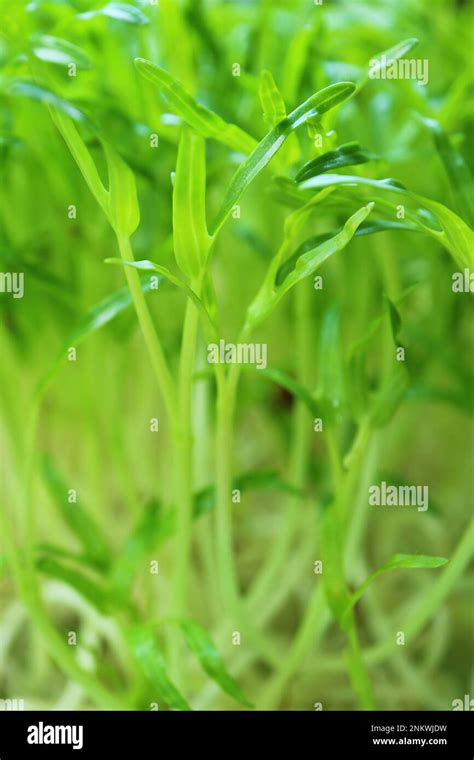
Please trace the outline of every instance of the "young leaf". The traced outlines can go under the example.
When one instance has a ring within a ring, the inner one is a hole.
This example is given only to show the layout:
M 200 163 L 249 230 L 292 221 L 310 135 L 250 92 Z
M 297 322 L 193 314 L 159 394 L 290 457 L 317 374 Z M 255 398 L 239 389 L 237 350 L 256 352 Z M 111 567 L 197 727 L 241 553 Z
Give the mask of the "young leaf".
M 106 259 L 105 262 L 107 263 L 130 267 L 142 271 L 150 271 L 157 272 L 184 291 L 202 313 L 206 322 L 211 329 L 215 334 L 215 327 L 202 301 L 190 287 L 178 277 L 174 275 L 165 267 L 154 263 L 148 260 L 136 261 L 125 261 L 121 259 Z
M 276 85 L 271 72 L 267 70 L 262 70 L 260 78 L 259 91 L 259 95 L 263 113 L 264 120 L 270 129 L 275 126 L 286 117 L 286 107 L 282 96 Z
M 282 370 L 275 368 L 263 368 L 258 370 L 259 377 L 265 377 L 277 384 L 289 392 L 296 398 L 304 403 L 313 417 L 320 417 L 322 412 L 320 404 L 308 390 L 292 377 Z
M 327 152 L 306 163 L 299 171 L 295 177 L 295 181 L 300 182 L 323 173 L 347 166 L 361 164 L 378 159 L 376 155 L 360 147 L 359 143 L 355 142 L 351 142 L 342 145 L 332 151 Z
M 351 596 L 348 606 L 345 611 L 345 616 L 351 610 L 375 578 L 388 571 L 394 569 L 435 569 L 444 565 L 450 561 L 446 558 L 437 556 L 419 555 L 395 554 L 379 569 L 371 573 L 361 585 Z
M 80 503 L 68 503 L 68 486 L 55 467 L 51 458 L 45 455 L 42 462 L 42 470 L 44 479 L 52 497 L 63 518 L 70 529 L 75 535 L 92 563 L 101 568 L 107 567 L 110 563 L 111 556 L 108 544 L 97 525 Z
M 435 144 L 448 176 L 453 194 L 456 201 L 458 211 L 472 227 L 474 224 L 474 191 L 473 180 L 468 167 L 459 151 L 455 149 L 446 133 L 440 124 L 435 119 L 424 117 L 419 117 L 422 121 L 431 132 L 434 138 Z
M 204 670 L 222 689 L 226 693 L 238 702 L 246 707 L 252 708 L 253 706 L 245 696 L 236 682 L 227 671 L 223 661 L 210 636 L 204 628 L 192 620 L 180 620 L 178 623 L 184 635 L 186 642 L 191 650 L 198 658 Z
M 283 296 L 287 292 L 296 284 L 316 271 L 330 256 L 346 247 L 352 238 L 356 230 L 372 210 L 374 204 L 370 203 L 360 209 L 347 220 L 342 230 L 333 237 L 302 255 L 297 261 L 294 268 L 286 277 L 280 285 L 276 286 L 274 281 L 278 270 L 279 261 L 275 261 L 269 269 L 262 286 L 256 297 L 248 308 L 245 329 L 245 333 L 251 331 L 272 311 Z
M 153 500 L 144 509 L 137 525 L 123 546 L 113 566 L 109 577 L 110 589 L 112 596 L 123 604 L 129 604 L 132 584 L 138 568 L 148 553 L 155 549 L 162 538 L 162 518 L 160 502 Z
M 179 267 L 184 274 L 192 280 L 200 275 L 204 269 L 212 241 L 208 233 L 206 223 L 206 209 L 205 204 L 206 182 L 205 144 L 203 138 L 185 124 L 182 127 L 173 192 L 173 233 L 175 258 Z
M 40 572 L 50 577 L 57 579 L 70 586 L 74 589 L 102 613 L 106 613 L 110 608 L 108 597 L 105 589 L 98 582 L 93 580 L 81 572 L 73 568 L 68 567 L 55 559 L 50 557 L 42 557 L 37 560 L 36 565 Z
M 339 307 L 337 305 L 328 309 L 323 318 L 319 349 L 320 380 L 317 394 L 318 400 L 324 405 L 325 415 L 330 423 L 343 404 L 345 392 L 344 369 L 341 344 Z
M 336 229 L 328 232 L 309 238 L 302 243 L 297 249 L 281 266 L 277 273 L 275 281 L 277 285 L 281 284 L 289 273 L 294 269 L 296 262 L 301 255 L 313 249 L 337 234 Z M 354 237 L 373 234 L 389 230 L 397 230 L 415 232 L 421 233 L 421 230 L 416 228 L 413 224 L 406 222 L 386 220 L 385 219 L 375 220 L 363 221 L 354 234 Z
M 95 163 L 88 149 L 73 122 L 62 111 L 57 109 L 54 106 L 50 108 L 50 113 L 53 120 L 63 137 L 93 195 L 105 213 L 109 218 L 109 195 L 102 182 Z
M 392 334 L 393 339 L 396 346 L 401 346 L 399 335 L 402 325 L 402 321 L 399 310 L 395 304 L 387 297 L 386 298 L 389 314 L 390 322 Z
M 235 476 L 232 488 L 242 491 L 266 489 L 287 493 L 300 498 L 304 498 L 304 493 L 293 485 L 282 480 L 278 474 L 272 471 L 253 471 Z M 213 510 L 216 503 L 216 490 L 214 485 L 208 485 L 195 492 L 193 499 L 193 519 L 197 519 Z M 172 507 L 160 519 L 156 537 L 156 545 L 160 544 L 174 533 L 176 529 L 176 508 Z
M 189 711 L 191 707 L 169 678 L 166 667 L 165 658 L 151 630 L 147 627 L 140 625 L 135 625 L 126 631 L 126 637 L 138 665 L 145 677 L 157 691 L 162 699 L 173 709 Z
M 254 179 L 267 165 L 280 148 L 291 133 L 311 117 L 320 116 L 348 98 L 355 91 L 355 84 L 348 82 L 342 82 L 328 86 L 314 94 L 274 127 L 262 140 L 247 159 L 240 165 L 233 178 L 227 191 L 220 209 L 211 226 L 210 233 L 213 237 L 222 226 L 242 194 Z
M 35 34 L 32 39 L 32 47 L 35 57 L 43 61 L 60 65 L 68 66 L 72 63 L 80 69 L 86 70 L 92 68 L 92 63 L 87 55 L 82 49 L 67 41 L 50 35 L 42 34 Z
M 299 185 L 302 190 L 317 189 L 339 186 L 344 186 L 356 188 L 367 186 L 383 193 L 389 192 L 397 194 L 409 202 L 415 201 L 420 206 L 416 211 L 405 209 L 405 216 L 423 231 L 439 241 L 451 254 L 461 268 L 474 268 L 474 233 L 459 216 L 442 204 L 411 192 L 392 179 L 375 180 L 363 177 L 347 175 L 329 174 L 310 178 Z M 433 224 L 428 224 L 427 212 L 431 212 L 434 222 L 438 222 L 438 228 Z M 396 204 L 393 204 L 393 210 L 396 211 Z
M 85 12 L 78 14 L 78 18 L 83 19 L 90 19 L 102 15 L 117 20 L 134 25 L 145 25 L 149 23 L 148 18 L 138 9 L 129 3 L 115 2 L 110 2 L 101 8 Z
M 434 231 L 420 221 L 420 224 L 426 232 L 439 240 L 453 256 L 461 269 L 466 268 L 472 270 L 474 267 L 474 233 L 460 217 L 444 205 L 421 196 L 413 195 L 414 198 L 435 215 L 442 229 L 442 232 Z
M 388 423 L 395 413 L 405 396 L 408 386 L 408 374 L 405 367 L 397 362 L 397 366 L 384 382 L 376 394 L 371 406 L 369 416 L 369 422 L 374 427 L 383 427 Z
M 407 38 L 391 48 L 377 54 L 371 59 L 367 73 L 357 84 L 357 90 L 360 90 L 367 82 L 370 78 L 378 79 L 387 67 L 397 60 L 402 58 L 418 44 L 418 38 Z
M 139 225 L 140 219 L 140 212 L 138 204 L 135 179 L 132 171 L 114 149 L 104 141 L 103 146 L 107 161 L 109 181 L 109 194 L 108 215 L 110 223 L 119 236 L 130 237 Z
M 256 143 L 254 139 L 234 124 L 229 124 L 216 114 L 197 102 L 182 86 L 179 82 L 163 69 L 155 64 L 143 58 L 135 58 L 136 69 L 147 79 L 158 86 L 172 108 L 183 120 L 203 137 L 215 139 L 234 150 L 245 153 L 252 151 Z

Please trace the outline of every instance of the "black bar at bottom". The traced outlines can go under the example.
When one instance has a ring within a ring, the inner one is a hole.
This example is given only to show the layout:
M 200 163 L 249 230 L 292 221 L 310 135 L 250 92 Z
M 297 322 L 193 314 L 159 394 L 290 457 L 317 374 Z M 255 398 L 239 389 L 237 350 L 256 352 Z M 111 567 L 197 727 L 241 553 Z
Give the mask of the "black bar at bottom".
M 279 751 L 279 756 L 291 748 L 291 757 L 309 752 L 311 757 L 343 756 L 348 753 L 363 757 L 387 757 L 450 758 L 461 760 L 474 758 L 472 712 L 341 712 L 337 711 L 319 712 L 282 711 L 278 712 L 119 712 L 85 711 L 77 712 L 13 711 L 0 713 L 0 760 L 16 760 L 25 756 L 42 758 L 93 757 L 103 750 L 111 757 L 147 758 L 161 754 L 180 753 L 189 748 L 204 751 L 212 757 L 224 757 L 230 752 L 262 749 L 266 755 L 273 750 Z

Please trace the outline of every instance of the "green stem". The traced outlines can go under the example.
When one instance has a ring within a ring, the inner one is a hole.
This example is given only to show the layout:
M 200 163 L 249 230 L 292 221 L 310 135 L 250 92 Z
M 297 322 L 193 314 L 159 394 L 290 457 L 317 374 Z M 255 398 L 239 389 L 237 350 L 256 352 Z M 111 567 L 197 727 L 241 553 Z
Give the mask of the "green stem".
M 352 686 L 354 691 L 358 698 L 363 710 L 375 710 L 376 706 L 371 683 L 362 654 L 362 651 L 357 630 L 357 625 L 355 615 L 351 613 L 350 622 L 347 632 L 348 640 L 348 648 L 345 653 L 345 658 Z
M 254 609 L 258 609 L 268 596 L 277 576 L 281 573 L 295 530 L 298 519 L 302 512 L 302 505 L 299 499 L 290 496 L 286 502 L 282 526 L 278 532 L 272 549 L 250 593 L 249 603 Z M 298 380 L 305 388 L 310 381 L 311 371 L 311 291 L 306 281 L 294 292 L 294 301 L 296 316 L 295 339 L 295 352 L 298 362 Z M 292 426 L 289 481 L 296 487 L 302 489 L 305 484 L 310 446 L 310 425 L 306 406 L 297 400 L 293 411 Z
M 178 398 L 179 404 L 178 422 L 173 428 L 175 456 L 175 487 L 177 511 L 177 532 L 172 589 L 171 615 L 177 619 L 186 615 L 187 609 L 191 547 L 192 540 L 193 504 L 193 467 L 192 458 L 193 454 L 192 435 L 192 381 L 195 359 L 199 319 L 198 311 L 192 301 L 188 300 L 186 310 L 182 339 L 179 372 Z M 175 679 L 179 681 L 179 654 L 178 639 L 174 635 L 170 640 L 171 669 Z
M 220 580 L 221 597 L 224 607 L 233 608 L 240 595 L 235 564 L 232 531 L 232 510 L 231 506 L 232 478 L 233 424 L 233 419 L 235 404 L 235 389 L 239 372 L 238 365 L 233 364 L 228 377 L 218 375 L 217 419 L 215 445 L 216 471 L 216 530 L 217 548 L 216 552 L 217 564 Z
M 133 268 L 125 266 L 125 273 L 132 297 L 137 316 L 148 351 L 153 369 L 155 373 L 164 401 L 170 420 L 176 420 L 176 394 L 173 382 L 161 344 L 156 332 L 140 283 L 139 275 Z M 129 261 L 134 259 L 129 237 L 117 237 L 121 256 L 124 261 Z
M 275 677 L 264 690 L 258 701 L 259 709 L 270 710 L 276 706 L 287 682 L 300 666 L 311 647 L 315 647 L 323 632 L 329 620 L 329 616 L 322 587 L 318 585 L 313 592 L 308 606 L 305 615 L 287 655 Z

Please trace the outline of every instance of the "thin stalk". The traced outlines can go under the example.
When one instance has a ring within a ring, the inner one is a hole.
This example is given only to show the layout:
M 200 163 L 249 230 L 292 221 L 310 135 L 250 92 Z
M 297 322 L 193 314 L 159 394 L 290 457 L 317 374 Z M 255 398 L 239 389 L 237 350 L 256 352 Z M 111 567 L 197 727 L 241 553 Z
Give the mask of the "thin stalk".
M 177 425 L 173 429 L 175 456 L 175 487 L 177 511 L 177 536 L 175 550 L 171 613 L 172 617 L 179 618 L 186 615 L 188 598 L 192 536 L 193 506 L 192 420 L 192 381 L 195 359 L 199 319 L 198 311 L 192 301 L 187 301 L 182 339 L 179 370 L 178 398 L 179 408 Z M 170 640 L 171 669 L 176 679 L 179 680 L 179 654 L 178 639 L 174 635 Z M 196 282 L 190 286 L 195 289 Z M 200 284 L 196 284 L 199 293 Z
M 215 517 L 216 535 L 216 556 L 220 590 L 221 604 L 231 620 L 235 630 L 246 636 L 248 640 L 270 664 L 277 665 L 280 660 L 280 649 L 257 631 L 241 598 L 234 553 L 232 518 L 232 473 L 233 427 L 237 387 L 241 368 L 239 364 L 232 364 L 227 377 L 221 372 L 217 373 L 218 390 L 216 435 L 215 442 L 216 476 L 216 513 Z
M 350 622 L 347 630 L 348 644 L 348 648 L 345 653 L 345 658 L 352 686 L 354 691 L 357 696 L 363 710 L 372 710 L 376 709 L 376 705 L 371 682 L 363 657 L 362 650 L 357 629 L 357 625 L 355 616 L 352 612 L 350 616 Z
M 272 549 L 255 582 L 249 596 L 249 604 L 256 610 L 267 597 L 285 561 L 302 507 L 300 500 L 291 496 L 287 499 L 284 509 L 283 523 L 278 533 Z M 298 360 L 297 374 L 299 382 L 306 388 L 310 381 L 311 371 L 311 292 L 306 281 L 293 293 L 295 312 L 295 354 Z M 290 469 L 289 482 L 297 488 L 304 488 L 309 457 L 311 428 L 306 407 L 302 402 L 296 401 L 293 413 L 290 458 Z
M 228 377 L 218 376 L 217 418 L 215 444 L 216 474 L 216 536 L 217 544 L 216 551 L 217 565 L 220 579 L 221 597 L 224 607 L 235 610 L 235 604 L 240 595 L 235 564 L 232 531 L 232 510 L 231 506 L 232 478 L 233 424 L 233 420 L 235 405 L 235 388 L 239 371 L 238 365 L 233 364 Z M 231 374 L 234 379 L 231 383 Z
M 176 420 L 176 394 L 173 382 L 163 350 L 155 329 L 140 283 L 139 275 L 134 269 L 125 266 L 125 273 L 132 297 L 137 316 L 148 351 L 149 355 L 164 401 L 170 420 Z M 117 237 L 121 256 L 125 262 L 134 259 L 129 237 Z
M 299 668 L 311 647 L 316 647 L 330 618 L 322 588 L 319 584 L 313 592 L 303 620 L 288 653 L 276 675 L 270 682 L 258 699 L 258 708 L 264 710 L 273 709 L 279 701 L 286 684 L 291 677 Z

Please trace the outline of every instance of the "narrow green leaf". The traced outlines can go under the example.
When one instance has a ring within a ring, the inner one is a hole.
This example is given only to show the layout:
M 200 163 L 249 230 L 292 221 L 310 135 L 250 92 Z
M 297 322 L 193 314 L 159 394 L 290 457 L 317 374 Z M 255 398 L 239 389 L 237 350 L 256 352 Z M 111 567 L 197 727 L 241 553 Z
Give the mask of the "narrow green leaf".
M 379 79 L 387 67 L 393 62 L 402 58 L 418 44 L 418 38 L 407 38 L 394 46 L 375 55 L 370 61 L 367 73 L 358 83 L 357 88 L 359 90 L 366 84 L 369 79 Z
M 306 277 L 312 274 L 325 261 L 336 252 L 343 249 L 350 241 L 358 227 L 371 211 L 373 207 L 374 203 L 369 203 L 368 205 L 360 209 L 347 220 L 342 231 L 332 238 L 313 249 L 302 255 L 296 262 L 294 270 L 288 274 L 280 287 L 280 297 L 296 284 Z
M 221 688 L 226 693 L 241 704 L 252 709 L 253 706 L 245 696 L 236 682 L 227 671 L 223 661 L 213 641 L 207 632 L 202 626 L 195 622 L 190 620 L 180 620 L 178 623 L 184 635 L 186 642 L 191 650 L 197 657 L 204 670 Z
M 80 554 L 72 552 L 60 546 L 48 543 L 41 543 L 37 545 L 38 555 L 65 560 L 65 561 L 80 564 L 90 569 L 90 557 L 84 553 Z M 97 568 L 97 571 L 102 572 L 104 568 Z
M 206 223 L 206 171 L 204 138 L 185 124 L 182 127 L 173 192 L 173 234 L 175 258 L 181 271 L 192 280 L 200 275 L 205 267 L 212 240 L 208 233 Z
M 40 557 L 36 563 L 37 569 L 43 574 L 61 581 L 74 589 L 102 613 L 106 613 L 110 607 L 106 590 L 101 586 L 99 582 L 95 581 L 76 569 L 67 566 L 51 557 Z
M 286 276 L 282 283 L 276 286 L 275 279 L 279 266 L 279 262 L 277 258 L 273 262 L 257 295 L 248 308 L 246 320 L 245 331 L 247 333 L 254 329 L 272 311 L 283 296 L 287 292 L 296 284 L 314 273 L 330 256 L 346 247 L 352 238 L 358 227 L 370 213 L 374 205 L 372 202 L 360 209 L 347 220 L 342 230 L 333 237 L 300 256 L 296 262 L 294 269 Z
M 474 223 L 474 183 L 469 169 L 460 152 L 454 148 L 448 136 L 437 120 L 420 116 L 421 120 L 432 133 L 437 149 L 446 171 L 459 213 L 472 227 Z
M 386 296 L 386 300 L 388 309 L 391 328 L 393 338 L 395 346 L 400 346 L 399 334 L 402 326 L 402 321 L 400 313 L 396 305 Z
M 290 494 L 299 498 L 304 498 L 304 492 L 287 482 L 282 480 L 278 474 L 273 471 L 251 471 L 234 476 L 232 487 L 242 492 L 254 490 L 273 490 Z M 214 485 L 206 485 L 193 495 L 193 519 L 197 519 L 213 510 L 216 504 L 216 490 Z M 174 534 L 176 527 L 176 508 L 172 507 L 161 518 L 157 529 L 156 546 Z
M 319 358 L 320 376 L 317 396 L 325 411 L 324 416 L 330 424 L 334 419 L 336 414 L 341 410 L 345 396 L 345 385 L 343 355 L 342 351 L 340 329 L 340 317 L 339 306 L 331 307 L 325 312 L 322 323 L 319 347 Z
M 408 374 L 405 368 L 402 364 L 397 362 L 397 365 L 384 382 L 379 390 L 376 394 L 371 406 L 369 416 L 369 421 L 372 426 L 377 428 L 385 426 L 392 418 L 406 394 L 408 386 Z
M 149 19 L 138 9 L 131 4 L 119 2 L 110 2 L 101 8 L 85 12 L 78 14 L 78 18 L 86 20 L 100 16 L 104 16 L 133 25 L 145 25 L 149 23 Z
M 286 107 L 282 96 L 276 84 L 270 71 L 266 70 L 262 70 L 260 77 L 259 90 L 259 95 L 263 113 L 264 121 L 270 129 L 277 125 L 281 121 L 286 118 Z
M 163 653 L 152 632 L 147 626 L 136 625 L 126 631 L 126 637 L 137 663 L 145 677 L 156 690 L 162 699 L 173 709 L 187 711 L 192 709 L 186 700 L 171 681 L 167 673 L 166 664 Z
M 213 138 L 234 150 L 245 153 L 252 151 L 256 143 L 254 139 L 234 124 L 229 124 L 216 114 L 197 102 L 182 86 L 179 82 L 163 69 L 155 64 L 143 58 L 135 58 L 136 69 L 147 79 L 159 87 L 160 91 L 166 98 L 169 104 L 181 118 L 201 135 L 206 138 Z
M 208 325 L 214 334 L 215 328 L 210 316 L 201 300 L 193 290 L 182 280 L 178 277 L 174 275 L 165 267 L 154 263 L 148 260 L 134 261 L 125 261 L 121 259 L 106 259 L 105 262 L 111 264 L 130 267 L 142 271 L 152 271 L 160 274 L 185 292 L 202 313 Z
M 107 567 L 110 563 L 111 555 L 109 546 L 96 523 L 79 502 L 69 504 L 68 497 L 69 484 L 62 477 L 49 456 L 45 455 L 42 461 L 42 471 L 43 477 L 56 506 L 64 520 L 83 548 L 92 563 L 101 568 Z
M 51 35 L 41 34 L 35 34 L 32 39 L 32 49 L 36 58 L 45 62 L 66 66 L 71 64 L 75 64 L 77 68 L 85 70 L 92 68 L 92 63 L 89 57 L 82 49 L 67 41 Z
M 392 179 L 375 180 L 363 177 L 347 175 L 329 174 L 313 177 L 301 183 L 299 187 L 303 190 L 328 188 L 340 185 L 355 188 L 367 186 L 383 193 L 389 192 L 397 194 L 405 198 L 409 203 L 414 201 L 421 207 L 414 211 L 407 208 L 405 211 L 406 217 L 423 231 L 437 240 L 451 253 L 460 267 L 474 268 L 474 233 L 460 217 L 444 205 L 411 192 Z M 428 222 L 427 211 L 432 213 L 440 228 Z M 395 212 L 397 204 L 392 204 Z
M 348 614 L 362 596 L 370 584 L 380 575 L 393 569 L 436 569 L 446 564 L 449 560 L 443 557 L 426 555 L 417 555 L 395 554 L 379 569 L 371 573 L 361 585 L 351 596 L 347 607 L 343 615 Z
M 342 145 L 332 151 L 327 152 L 306 163 L 299 171 L 295 177 L 295 181 L 300 182 L 323 173 L 347 166 L 361 164 L 378 159 L 376 155 L 360 147 L 359 143 L 355 142 L 351 142 Z
M 309 238 L 302 243 L 297 249 L 281 266 L 277 273 L 275 281 L 276 285 L 280 285 L 286 277 L 295 267 L 296 262 L 301 255 L 313 249 L 322 243 L 328 240 L 338 233 L 336 229 L 328 232 Z M 382 219 L 378 220 L 372 219 L 362 222 L 355 232 L 354 237 L 362 236 L 390 230 L 397 230 L 415 232 L 421 233 L 413 224 L 399 221 L 394 221 Z
M 292 377 L 282 370 L 275 368 L 263 368 L 258 370 L 259 377 L 264 377 L 275 383 L 285 389 L 296 398 L 304 403 L 313 417 L 321 417 L 321 407 L 319 403 L 307 389 Z
M 460 217 L 444 205 L 421 196 L 415 195 L 413 197 L 426 208 L 434 214 L 442 227 L 442 233 L 433 231 L 427 226 L 421 223 L 426 232 L 436 238 L 450 251 L 460 268 L 474 269 L 474 233 Z
M 109 576 L 110 592 L 113 598 L 125 605 L 130 602 L 132 585 L 140 565 L 150 552 L 154 550 L 162 538 L 162 518 L 160 502 L 152 500 L 144 509 L 136 526 L 120 551 Z
M 311 117 L 320 116 L 348 98 L 355 91 L 355 84 L 348 82 L 341 82 L 327 87 L 314 94 L 274 127 L 262 140 L 247 159 L 240 165 L 233 178 L 227 191 L 221 207 L 210 228 L 210 232 L 213 237 L 222 226 L 242 194 L 254 179 L 267 165 L 280 148 L 291 133 Z
M 50 112 L 53 121 L 59 130 L 74 158 L 90 190 L 105 213 L 109 218 L 109 195 L 102 182 L 95 163 L 88 149 L 71 119 L 67 117 L 62 109 L 57 109 L 53 103 Z
M 109 194 L 108 215 L 110 223 L 118 235 L 130 237 L 139 225 L 140 219 L 140 213 L 137 196 L 135 178 L 133 172 L 114 149 L 103 140 L 103 146 L 107 161 L 109 182 Z

